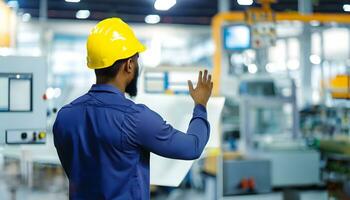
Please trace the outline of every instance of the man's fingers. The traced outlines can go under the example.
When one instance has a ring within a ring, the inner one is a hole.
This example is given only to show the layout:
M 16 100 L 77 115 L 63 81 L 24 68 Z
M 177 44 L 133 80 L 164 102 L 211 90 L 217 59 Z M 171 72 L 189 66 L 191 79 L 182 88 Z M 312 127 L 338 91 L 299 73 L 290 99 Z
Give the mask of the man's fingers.
M 196 84 L 201 84 L 202 82 L 202 71 L 200 71 L 198 77 L 198 83 Z
M 192 81 L 188 80 L 188 83 L 190 94 L 194 89 Z
M 208 71 L 206 70 L 204 70 L 203 81 L 203 83 L 207 84 L 207 82 L 208 76 L 207 78 L 208 74 Z
M 210 82 L 210 88 L 212 91 L 213 86 L 213 82 Z
M 211 83 L 212 75 L 209 74 L 207 82 L 209 85 Z

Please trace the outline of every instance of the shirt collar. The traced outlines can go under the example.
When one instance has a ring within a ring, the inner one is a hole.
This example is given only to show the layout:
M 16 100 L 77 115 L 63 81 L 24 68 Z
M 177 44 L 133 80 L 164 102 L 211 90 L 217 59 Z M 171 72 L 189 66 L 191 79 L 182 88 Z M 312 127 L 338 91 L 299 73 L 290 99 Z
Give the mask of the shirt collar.
M 116 87 L 109 84 L 93 84 L 90 90 L 88 91 L 91 92 L 108 92 L 122 95 L 123 96 L 125 95 L 117 88 Z

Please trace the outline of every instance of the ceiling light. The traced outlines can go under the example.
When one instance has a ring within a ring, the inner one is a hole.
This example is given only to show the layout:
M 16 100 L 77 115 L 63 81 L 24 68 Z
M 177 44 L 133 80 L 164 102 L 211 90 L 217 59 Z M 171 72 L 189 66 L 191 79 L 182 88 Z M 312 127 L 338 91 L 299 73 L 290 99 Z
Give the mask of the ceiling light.
M 321 63 L 321 59 L 320 56 L 316 55 L 311 55 L 310 58 L 309 57 L 311 63 L 317 65 L 319 65 Z
M 346 12 L 350 12 L 350 4 L 344 4 L 343 6 L 343 10 Z
M 165 11 L 168 10 L 176 4 L 176 0 L 156 0 L 154 4 L 154 8 L 157 10 Z
M 22 20 L 23 22 L 27 22 L 30 21 L 31 17 L 31 14 L 29 13 L 24 13 L 22 16 Z
M 253 4 L 253 0 L 237 0 L 237 3 L 240 5 L 252 5 Z
M 11 0 L 7 2 L 7 5 L 12 8 L 18 8 L 19 4 L 18 6 L 18 1 L 16 0 Z
M 160 16 L 158 15 L 147 15 L 145 18 L 145 22 L 148 24 L 156 24 L 160 22 Z
M 90 15 L 90 11 L 88 10 L 79 10 L 78 12 L 77 10 L 76 17 L 78 19 L 87 19 Z
M 73 3 L 79 3 L 81 1 L 79 0 L 65 0 L 66 2 Z

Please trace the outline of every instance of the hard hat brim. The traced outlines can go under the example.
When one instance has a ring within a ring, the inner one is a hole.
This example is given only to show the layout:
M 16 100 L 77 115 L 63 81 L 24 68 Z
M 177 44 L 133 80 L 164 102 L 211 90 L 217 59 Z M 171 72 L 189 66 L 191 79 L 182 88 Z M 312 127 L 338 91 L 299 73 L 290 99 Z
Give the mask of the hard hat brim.
M 141 43 L 139 43 L 139 46 L 134 53 L 121 57 L 118 59 L 108 62 L 107 62 L 103 65 L 96 66 L 91 63 L 88 62 L 87 64 L 88 68 L 93 69 L 101 69 L 109 67 L 113 65 L 116 61 L 124 59 L 131 57 L 136 54 L 139 53 L 141 53 L 147 50 L 147 48 Z

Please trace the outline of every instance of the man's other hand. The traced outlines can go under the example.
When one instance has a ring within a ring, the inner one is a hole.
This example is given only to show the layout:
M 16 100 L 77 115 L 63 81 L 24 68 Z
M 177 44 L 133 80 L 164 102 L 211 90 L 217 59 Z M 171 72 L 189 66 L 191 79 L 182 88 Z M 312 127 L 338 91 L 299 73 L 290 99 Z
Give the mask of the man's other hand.
M 193 83 L 189 80 L 188 81 L 189 91 L 191 96 L 195 103 L 195 104 L 199 104 L 204 106 L 205 108 L 211 95 L 212 90 L 213 86 L 213 82 L 211 80 L 211 75 L 207 73 L 209 72 L 206 70 L 204 70 L 204 75 L 201 70 L 199 73 L 198 80 L 196 87 L 196 88 L 193 87 Z

